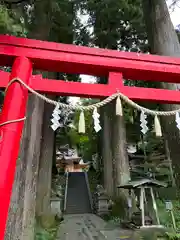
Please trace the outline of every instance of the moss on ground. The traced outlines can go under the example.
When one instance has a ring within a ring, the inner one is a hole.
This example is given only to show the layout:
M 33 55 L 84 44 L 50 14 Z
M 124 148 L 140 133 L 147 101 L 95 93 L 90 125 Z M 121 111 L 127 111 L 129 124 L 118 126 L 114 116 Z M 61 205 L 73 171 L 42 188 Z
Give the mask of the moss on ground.
M 60 222 L 56 219 L 56 217 L 51 214 L 47 215 L 43 215 L 37 218 L 36 223 L 36 225 L 35 240 L 55 240 L 56 238 L 57 232 L 59 225 Z
M 36 230 L 35 240 L 54 240 L 56 239 L 57 229 L 56 227 L 48 229 L 45 229 L 40 226 L 38 226 L 37 225 Z

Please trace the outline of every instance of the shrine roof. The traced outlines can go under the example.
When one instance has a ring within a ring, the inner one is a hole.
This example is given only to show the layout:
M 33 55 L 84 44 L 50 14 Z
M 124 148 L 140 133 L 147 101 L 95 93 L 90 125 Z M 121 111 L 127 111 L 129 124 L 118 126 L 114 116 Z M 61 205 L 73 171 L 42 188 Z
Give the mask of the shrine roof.
M 70 157 L 66 156 L 62 158 L 57 160 L 59 162 L 67 164 L 71 164 L 73 162 L 79 163 L 79 162 L 81 159 L 81 157 Z
M 137 188 L 142 186 L 147 187 L 167 187 L 167 184 L 163 182 L 157 181 L 159 180 L 149 179 L 139 179 L 141 180 L 131 181 L 130 181 L 126 184 L 118 186 L 118 188 L 122 188 L 126 189 Z

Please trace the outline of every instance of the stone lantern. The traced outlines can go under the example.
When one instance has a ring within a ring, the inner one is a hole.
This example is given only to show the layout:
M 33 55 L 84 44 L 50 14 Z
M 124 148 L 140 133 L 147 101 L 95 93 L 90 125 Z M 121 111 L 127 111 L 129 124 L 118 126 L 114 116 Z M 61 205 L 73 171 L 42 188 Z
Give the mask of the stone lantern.
M 101 185 L 98 185 L 96 189 L 96 207 L 97 215 L 101 216 L 106 215 L 110 214 L 109 213 L 109 199 L 104 189 Z

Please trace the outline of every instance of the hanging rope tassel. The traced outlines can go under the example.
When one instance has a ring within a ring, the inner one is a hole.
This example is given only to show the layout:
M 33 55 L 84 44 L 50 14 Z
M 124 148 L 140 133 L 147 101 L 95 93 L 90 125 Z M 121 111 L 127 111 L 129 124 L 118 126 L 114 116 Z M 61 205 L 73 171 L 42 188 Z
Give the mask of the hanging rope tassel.
M 123 110 L 121 100 L 119 96 L 116 98 L 116 115 L 119 116 L 123 116 Z
M 85 133 L 85 122 L 84 111 L 81 111 L 79 118 L 79 129 L 78 127 L 79 133 Z
M 160 122 L 157 116 L 157 114 L 154 119 L 154 123 L 155 131 L 157 137 L 161 137 L 162 135 L 161 127 Z

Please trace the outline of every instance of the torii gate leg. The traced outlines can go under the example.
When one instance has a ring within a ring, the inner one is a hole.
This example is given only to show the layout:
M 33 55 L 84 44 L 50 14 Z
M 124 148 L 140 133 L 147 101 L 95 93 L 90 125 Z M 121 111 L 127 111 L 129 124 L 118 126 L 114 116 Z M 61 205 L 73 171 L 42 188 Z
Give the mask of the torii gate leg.
M 0 127 L 0 240 L 4 239 L 5 230 L 6 226 L 6 221 L 8 216 L 8 212 L 13 183 L 14 179 L 14 175 L 16 166 L 16 161 L 18 157 L 21 136 L 23 128 L 24 121 L 8 124 Z M 1 116 L 0 123 L 25 117 L 26 109 L 26 105 L 28 97 L 28 92 L 19 82 L 14 82 L 8 89 L 6 94 L 2 111 Z M 32 72 L 32 65 L 29 59 L 22 57 L 17 57 L 14 62 L 12 69 L 12 72 L 10 76 L 10 80 L 16 77 L 20 78 L 22 80 L 28 85 Z

